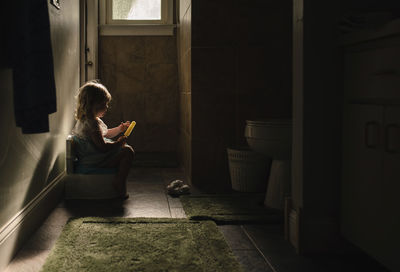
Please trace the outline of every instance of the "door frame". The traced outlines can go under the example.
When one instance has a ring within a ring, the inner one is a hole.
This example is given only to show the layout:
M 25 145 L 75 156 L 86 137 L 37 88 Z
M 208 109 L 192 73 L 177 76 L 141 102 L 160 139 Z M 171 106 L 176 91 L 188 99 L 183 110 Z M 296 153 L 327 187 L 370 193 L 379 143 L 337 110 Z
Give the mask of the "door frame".
M 97 79 L 98 77 L 98 10 L 99 6 L 97 0 L 81 0 L 80 3 L 80 83 L 81 85 L 90 80 Z

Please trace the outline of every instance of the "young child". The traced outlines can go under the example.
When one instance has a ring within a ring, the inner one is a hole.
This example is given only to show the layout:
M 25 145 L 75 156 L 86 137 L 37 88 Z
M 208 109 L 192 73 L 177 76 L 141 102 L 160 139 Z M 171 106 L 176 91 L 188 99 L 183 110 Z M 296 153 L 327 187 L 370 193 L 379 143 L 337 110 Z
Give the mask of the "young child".
M 129 197 L 126 191 L 126 179 L 129 172 L 134 155 L 134 151 L 131 146 L 126 144 L 127 137 L 122 135 L 115 141 L 109 139 L 115 137 L 126 130 L 129 126 L 129 121 L 122 123 L 118 126 L 110 129 L 105 124 L 100 118 L 104 116 L 108 108 L 108 105 L 111 100 L 111 96 L 105 86 L 96 81 L 89 81 L 80 88 L 77 98 L 77 106 L 75 116 L 77 122 L 72 132 L 73 135 L 79 139 L 79 143 L 76 148 L 77 157 L 80 165 L 85 167 L 112 168 L 117 168 L 117 173 L 113 185 L 119 194 L 120 198 L 125 199 Z

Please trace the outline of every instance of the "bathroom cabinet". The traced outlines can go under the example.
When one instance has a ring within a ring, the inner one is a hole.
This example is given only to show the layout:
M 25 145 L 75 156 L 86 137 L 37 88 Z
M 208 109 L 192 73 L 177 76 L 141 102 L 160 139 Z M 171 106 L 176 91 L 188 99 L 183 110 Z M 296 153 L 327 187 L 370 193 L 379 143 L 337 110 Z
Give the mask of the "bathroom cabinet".
M 399 239 L 398 229 L 399 225 L 398 197 L 400 189 L 400 107 L 379 105 L 349 104 L 345 110 L 343 148 L 342 219 L 342 231 L 346 238 L 380 261 L 384 262 L 386 258 L 394 258 L 393 254 L 397 251 Z
M 375 33 L 365 32 L 365 36 L 359 35 L 351 38 L 342 44 L 344 55 L 343 68 L 344 88 L 343 133 L 342 144 L 343 150 L 341 198 L 341 232 L 350 241 L 393 271 L 400 271 L 400 262 L 398 255 L 400 220 L 399 203 L 400 183 L 400 29 L 392 27 L 392 32 Z

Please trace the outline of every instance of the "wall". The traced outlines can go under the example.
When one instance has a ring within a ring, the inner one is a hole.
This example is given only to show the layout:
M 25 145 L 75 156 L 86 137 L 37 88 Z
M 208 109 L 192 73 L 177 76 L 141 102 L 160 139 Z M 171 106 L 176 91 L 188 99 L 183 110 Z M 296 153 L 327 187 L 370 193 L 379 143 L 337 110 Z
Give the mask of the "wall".
M 292 160 L 293 168 L 292 185 L 293 209 L 301 210 L 300 217 L 300 251 L 305 254 L 331 250 L 338 246 L 339 197 L 341 154 L 341 105 L 343 91 L 339 83 L 340 67 L 340 53 L 337 44 L 337 20 L 339 12 L 339 3 L 332 1 L 325 2 L 296 0 L 294 4 L 295 9 L 294 16 L 294 86 L 293 90 L 294 104 L 294 115 L 293 154 Z
M 191 145 L 192 131 L 191 127 L 192 121 L 191 107 L 192 103 L 191 92 L 191 16 L 191 0 L 181 0 L 177 6 L 179 16 L 178 37 L 178 43 L 179 77 L 179 153 L 180 165 L 185 169 L 185 173 L 190 182 L 191 174 L 192 159 L 191 154 Z
M 137 124 L 134 132 L 128 139 L 128 143 L 133 146 L 136 152 L 172 152 L 176 153 L 178 140 L 178 102 L 176 40 L 176 36 L 100 36 L 99 41 L 99 77 L 101 81 L 109 90 L 113 98 L 110 109 L 103 119 L 109 127 L 113 127 L 126 120 L 135 120 Z
M 273 1 L 257 0 L 249 2 L 244 0 L 228 1 L 194 0 L 190 6 L 191 14 L 191 44 L 189 52 L 191 63 L 190 69 L 186 69 L 191 75 L 190 104 L 192 120 L 191 125 L 191 155 L 192 165 L 190 174 L 193 184 L 206 190 L 224 191 L 230 188 L 230 183 L 226 147 L 246 144 L 244 136 L 245 120 L 273 117 L 291 117 L 291 26 L 292 10 L 291 1 Z
M 75 92 L 79 86 L 79 3 L 75 1 L 61 1 L 62 9 L 58 10 L 49 4 L 49 9 L 54 60 L 54 66 L 57 94 L 57 112 L 50 115 L 50 133 L 25 135 L 21 133 L 21 129 L 16 127 L 13 111 L 12 69 L 0 68 L 0 132 L 0 229 L 34 198 L 56 177 L 64 171 L 65 143 L 66 136 L 70 131 L 73 125 L 74 97 Z M 3 57 L 10 52 L 0 52 Z M 2 8 L 6 8 L 6 4 L 1 4 Z

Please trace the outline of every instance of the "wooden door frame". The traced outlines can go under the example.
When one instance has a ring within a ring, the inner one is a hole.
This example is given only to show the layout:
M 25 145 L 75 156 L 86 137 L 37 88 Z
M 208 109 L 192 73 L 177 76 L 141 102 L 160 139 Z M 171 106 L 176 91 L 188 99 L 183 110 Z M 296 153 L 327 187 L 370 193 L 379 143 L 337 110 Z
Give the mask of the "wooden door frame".
M 97 79 L 98 77 L 98 10 L 99 6 L 97 0 L 81 0 L 80 3 L 80 84 L 82 84 L 89 80 Z

